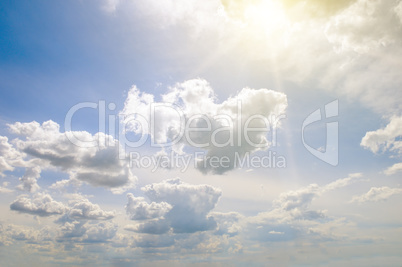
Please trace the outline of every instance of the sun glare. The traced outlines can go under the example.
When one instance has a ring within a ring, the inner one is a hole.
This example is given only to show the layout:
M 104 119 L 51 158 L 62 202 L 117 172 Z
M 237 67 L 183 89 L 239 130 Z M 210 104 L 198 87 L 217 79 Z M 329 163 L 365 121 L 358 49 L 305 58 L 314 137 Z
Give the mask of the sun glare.
M 268 0 L 262 0 L 258 2 L 247 6 L 246 5 L 244 12 L 245 18 L 247 23 L 252 25 L 258 29 L 262 29 L 268 32 L 271 32 L 282 28 L 286 26 L 288 22 L 287 18 L 282 5 L 278 1 Z

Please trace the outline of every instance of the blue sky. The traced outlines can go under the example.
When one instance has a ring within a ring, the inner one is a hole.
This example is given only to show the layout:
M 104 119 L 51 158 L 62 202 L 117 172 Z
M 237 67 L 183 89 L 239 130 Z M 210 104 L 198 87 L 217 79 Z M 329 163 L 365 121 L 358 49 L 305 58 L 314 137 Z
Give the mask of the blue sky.
M 401 261 L 402 218 L 398 209 L 402 196 L 400 180 L 402 168 L 401 59 L 402 2 L 381 0 L 307 1 L 276 0 L 138 1 L 120 0 L 74 1 L 1 1 L 0 9 L 0 255 L 3 266 L 103 266 L 202 266 L 206 265 L 263 266 L 397 266 Z M 304 142 L 320 153 L 338 158 L 336 164 L 310 153 L 302 141 L 303 123 L 318 108 L 323 119 L 310 124 L 304 128 Z M 71 125 L 66 125 L 66 118 L 77 105 L 84 106 L 73 114 Z M 161 144 L 175 140 L 174 146 L 153 146 L 151 141 Z M 337 144 L 326 138 L 327 130 L 336 137 Z M 258 130 L 248 132 L 249 142 L 243 130 L 249 126 Z M 337 100 L 337 105 L 324 112 L 326 105 Z M 144 144 L 135 146 L 141 137 L 148 139 Z M 328 128 L 329 123 L 336 123 L 338 128 Z M 247 163 L 242 167 L 238 167 L 239 160 Z M 263 158 L 270 166 L 259 163 Z M 104 122 L 98 120 L 104 113 Z

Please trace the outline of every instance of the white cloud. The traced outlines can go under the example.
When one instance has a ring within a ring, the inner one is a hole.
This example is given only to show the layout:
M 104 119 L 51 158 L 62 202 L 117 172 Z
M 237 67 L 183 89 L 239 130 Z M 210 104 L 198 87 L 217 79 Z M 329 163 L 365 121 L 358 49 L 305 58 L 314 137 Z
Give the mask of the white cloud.
M 370 149 L 373 153 L 386 152 L 386 151 L 395 152 L 398 156 L 402 156 L 402 141 L 398 139 L 402 137 L 402 117 L 397 117 L 395 116 L 390 119 L 390 121 L 384 128 L 374 131 L 370 131 L 363 137 L 360 145 L 365 148 Z M 391 175 L 396 173 L 402 170 L 402 163 L 397 163 L 389 167 L 383 172 L 387 175 Z
M 72 222 L 67 222 L 60 228 L 60 232 L 58 237 L 58 241 L 68 241 L 69 239 L 78 238 L 82 237 L 85 233 L 87 229 L 82 226 L 86 223 L 84 222 L 74 221 Z
M 287 99 L 285 94 L 267 89 L 256 90 L 248 88 L 242 89 L 235 97 L 231 97 L 221 103 L 216 103 L 216 98 L 213 90 L 207 81 L 200 79 L 195 79 L 179 83 L 170 88 L 169 92 L 161 96 L 162 102 L 155 101 L 153 95 L 141 92 L 134 86 L 130 91 L 121 114 L 126 117 L 125 124 L 127 129 L 138 134 L 150 135 L 156 144 L 164 144 L 177 141 L 173 149 L 182 154 L 183 145 L 198 148 L 207 152 L 206 156 L 210 158 L 198 163 L 198 168 L 204 172 L 223 173 L 234 168 L 236 154 L 241 158 L 247 153 L 267 148 L 272 145 L 272 139 L 268 139 L 267 132 L 272 132 L 280 123 L 280 117 L 285 111 L 287 107 Z M 211 157 L 221 158 L 228 157 L 228 163 L 216 166 L 210 161 Z M 244 128 L 258 128 L 258 130 L 250 131 L 245 134 Z
M 50 168 L 55 168 L 67 172 L 71 178 L 88 183 L 94 186 L 102 186 L 108 188 L 121 188 L 114 192 L 119 193 L 123 191 L 122 187 L 127 186 L 128 182 L 132 186 L 136 179 L 131 173 L 127 161 L 118 157 L 119 148 L 119 143 L 110 136 L 103 133 L 99 133 L 92 135 L 87 132 L 67 132 L 83 142 L 94 142 L 94 146 L 77 145 L 70 141 L 69 136 L 65 133 L 60 132 L 60 126 L 56 123 L 52 121 L 46 121 L 41 126 L 38 122 L 22 123 L 19 122 L 9 125 L 10 131 L 23 137 L 23 139 L 14 139 L 13 141 L 18 150 L 28 154 L 26 165 L 38 166 L 43 169 Z M 38 177 L 39 167 L 35 167 L 28 170 L 25 176 L 20 179 L 24 183 L 20 187 L 33 191 L 36 187 L 36 180 Z
M 88 224 L 85 226 L 86 228 L 85 234 L 83 236 L 82 241 L 85 242 L 93 243 L 106 242 L 113 238 L 115 235 L 117 231 L 118 227 L 116 224 L 109 222 L 99 222 L 101 223 L 92 224 Z
M 358 179 L 362 178 L 362 174 L 358 173 L 354 173 L 345 178 L 339 179 L 333 182 L 323 186 L 319 186 L 316 184 L 312 184 L 308 186 L 294 191 L 290 191 L 283 193 L 276 199 L 273 202 L 275 208 L 272 213 L 275 217 L 281 214 L 285 220 L 297 218 L 311 220 L 317 219 L 325 216 L 324 211 L 313 211 L 308 209 L 314 199 L 326 192 L 341 188 L 346 186 L 357 181 Z
M 22 241 L 26 242 L 30 244 L 42 244 L 47 241 L 51 241 L 52 237 L 52 235 L 51 231 L 48 227 L 44 227 L 40 229 L 39 230 L 34 228 L 20 225 L 18 225 L 10 224 L 6 226 L 4 230 L 5 236 L 8 240 L 9 241 L 8 245 L 12 244 L 11 243 L 10 240 L 18 241 Z
M 164 216 L 169 221 L 174 232 L 179 233 L 189 233 L 214 229 L 216 227 L 216 223 L 212 217 L 208 216 L 208 214 L 216 205 L 221 195 L 221 191 L 220 190 L 208 185 L 192 185 L 184 183 L 179 179 L 170 179 L 162 182 L 149 185 L 142 188 L 147 197 L 152 201 L 158 202 L 165 201 L 174 207 Z
M 60 229 L 59 235 L 57 237 L 58 242 L 73 242 L 96 243 L 100 243 L 109 242 L 116 234 L 118 227 L 115 223 L 109 222 L 100 222 L 96 223 L 92 222 L 72 221 L 74 222 L 66 222 Z
M 18 179 L 23 183 L 19 185 L 18 184 L 17 189 L 21 190 L 25 190 L 29 192 L 33 192 L 37 191 L 40 187 L 37 183 L 37 179 L 40 178 L 41 170 L 42 169 L 38 166 L 34 166 L 36 167 L 27 167 L 25 171 L 25 174 L 20 178 Z
M 341 188 L 346 186 L 357 181 L 363 177 L 362 173 L 351 173 L 353 174 L 349 174 L 348 177 L 340 179 L 337 180 L 322 187 L 323 192 L 338 189 L 336 188 Z
M 242 215 L 236 212 L 223 213 L 219 212 L 211 212 L 210 214 L 218 224 L 217 228 L 214 234 L 219 235 L 224 235 L 235 236 L 241 232 L 242 227 L 240 222 L 246 218 Z
M 402 117 L 391 117 L 390 121 L 386 127 L 382 129 L 379 129 L 375 131 L 371 131 L 366 133 L 361 142 L 361 146 L 371 150 L 373 153 L 377 153 L 380 151 L 394 151 L 398 153 L 402 153 L 402 141 L 399 141 L 395 138 L 402 137 Z
M 399 19 L 393 13 L 397 5 L 398 1 L 364 0 L 358 0 L 347 9 L 340 14 L 332 18 L 328 24 L 326 31 L 327 36 L 330 42 L 336 45 L 340 49 L 351 49 L 359 53 L 365 53 L 374 48 L 380 48 L 401 41 L 400 31 L 402 28 Z
M 262 212 L 253 217 L 249 217 L 245 219 L 246 225 L 244 228 L 247 237 L 253 240 L 259 240 L 263 242 L 276 241 L 287 241 L 296 239 L 301 235 L 308 235 L 310 227 L 314 227 L 332 220 L 326 214 L 327 210 L 313 210 L 310 208 L 312 201 L 327 192 L 344 187 L 356 181 L 362 177 L 361 174 L 351 174 L 345 178 L 339 179 L 331 183 L 321 186 L 314 184 L 290 191 L 282 193 L 273 202 L 273 210 L 266 212 Z M 280 234 L 272 234 L 274 233 L 282 233 Z
M 23 161 L 22 162 L 22 158 L 23 154 L 18 151 L 8 142 L 8 138 L 4 136 L 0 136 L 0 176 L 4 176 L 4 172 L 7 171 L 13 171 L 16 166 L 21 166 Z
M 384 201 L 388 199 L 392 196 L 396 194 L 401 194 L 402 192 L 402 188 L 392 188 L 385 186 L 381 187 L 372 187 L 367 193 L 360 196 L 355 196 L 352 200 L 352 202 L 364 203 L 365 202 L 374 201 L 372 202 Z
M 82 198 L 83 199 L 74 200 L 69 203 L 70 207 L 67 213 L 66 213 L 69 218 L 76 220 L 108 220 L 114 218 L 115 214 L 114 212 L 110 211 L 105 211 L 101 209 L 99 205 L 91 203 L 88 199 Z
M 132 231 L 157 234 L 164 233 L 172 227 L 174 233 L 192 233 L 200 231 L 212 230 L 216 228 L 217 224 L 213 217 L 209 213 L 216 205 L 221 195 L 220 190 L 208 185 L 191 185 L 183 182 L 179 179 L 170 179 L 162 182 L 148 185 L 142 188 L 146 196 L 152 201 L 149 205 L 144 198 L 137 198 L 130 194 L 128 196 L 128 202 L 126 209 L 131 219 L 138 220 L 152 219 L 156 218 L 158 220 L 149 220 L 137 225 L 126 226 Z
M 134 195 L 130 193 L 131 194 L 127 194 L 128 202 L 126 206 L 126 211 L 129 216 L 131 220 L 143 220 L 157 218 L 164 216 L 168 212 L 172 209 L 171 205 L 165 202 L 155 203 L 157 202 L 147 203 L 143 197 L 134 197 Z
M 76 177 L 73 176 L 68 179 L 61 180 L 56 182 L 49 186 L 50 189 L 63 190 L 68 186 L 71 185 L 77 188 L 81 186 L 82 184 L 82 182 L 74 178 Z
M 43 217 L 54 215 L 58 215 L 63 214 L 66 209 L 66 207 L 63 203 L 55 201 L 50 195 L 41 193 L 37 193 L 32 199 L 25 195 L 19 196 L 15 201 L 11 203 L 10 208 L 12 210 L 17 211 L 21 213 L 26 213 Z
M 384 173 L 387 175 L 392 175 L 394 174 L 402 171 L 402 163 L 397 163 L 393 165 L 385 170 Z

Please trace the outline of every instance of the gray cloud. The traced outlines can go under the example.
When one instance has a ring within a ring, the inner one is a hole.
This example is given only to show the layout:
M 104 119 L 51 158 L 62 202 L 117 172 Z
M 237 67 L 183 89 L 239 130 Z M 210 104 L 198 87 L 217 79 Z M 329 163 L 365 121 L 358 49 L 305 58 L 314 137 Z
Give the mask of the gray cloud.
M 157 218 L 153 220 L 149 220 L 133 226 L 126 226 L 127 230 L 144 233 L 160 234 L 165 233 L 170 229 L 175 233 L 192 233 L 202 231 L 212 230 L 216 228 L 217 224 L 213 217 L 208 214 L 216 205 L 221 195 L 220 190 L 208 185 L 192 185 L 184 183 L 179 179 L 170 179 L 162 182 L 148 185 L 142 188 L 145 194 L 152 202 L 149 205 L 144 198 L 136 198 L 131 194 L 128 195 L 128 203 L 126 207 L 127 212 L 132 220 L 143 220 Z
M 170 225 L 168 221 L 165 219 L 158 219 L 154 220 L 150 220 L 136 225 L 128 225 L 124 227 L 125 230 L 129 231 L 138 232 L 136 233 L 154 234 L 159 235 L 167 233 L 170 229 Z
M 54 215 L 59 215 L 64 213 L 67 207 L 63 203 L 55 201 L 50 195 L 40 193 L 35 195 L 32 199 L 25 195 L 19 196 L 15 201 L 11 203 L 10 208 L 12 210 L 17 211 L 21 213 L 26 213 L 43 217 Z
M 127 184 L 133 185 L 136 179 L 132 174 L 128 167 L 128 162 L 125 160 L 120 160 L 118 156 L 119 144 L 113 137 L 100 133 L 93 135 L 86 132 L 69 132 L 70 135 L 74 135 L 78 140 L 84 140 L 97 143 L 92 147 L 74 144 L 66 133 L 60 132 L 60 126 L 56 123 L 52 121 L 45 122 L 41 125 L 35 121 L 28 123 L 16 123 L 8 125 L 11 132 L 21 136 L 24 139 L 15 139 L 14 141 L 19 151 L 22 151 L 29 156 L 26 165 L 34 165 L 35 167 L 29 168 L 21 179 L 23 184 L 19 187 L 32 191 L 36 188 L 36 180 L 39 176 L 40 171 L 39 167 L 43 169 L 55 167 L 69 174 L 71 178 L 86 182 L 94 186 L 102 186 L 108 188 L 114 188 L 116 193 L 122 193 L 121 187 L 127 189 Z
M 208 185 L 192 185 L 181 182 L 180 179 L 171 179 L 159 183 L 148 185 L 142 188 L 146 196 L 152 201 L 159 202 L 164 201 L 172 205 L 172 209 L 164 216 L 169 222 L 175 233 L 189 233 L 214 229 L 217 226 L 215 220 L 207 214 L 216 206 L 221 194 L 220 190 Z
M 359 173 L 354 173 L 345 178 L 340 179 L 325 185 L 321 186 L 314 184 L 295 190 L 282 193 L 273 202 L 273 210 L 266 212 L 260 212 L 257 216 L 246 218 L 245 221 L 244 231 L 249 238 L 253 240 L 257 240 L 266 242 L 273 241 L 286 241 L 293 240 L 299 237 L 310 233 L 310 228 L 315 228 L 319 225 L 324 225 L 332 220 L 326 216 L 326 211 L 320 210 L 313 210 L 310 208 L 312 201 L 327 192 L 347 186 L 361 179 L 362 175 Z M 327 230 L 324 235 L 328 235 Z

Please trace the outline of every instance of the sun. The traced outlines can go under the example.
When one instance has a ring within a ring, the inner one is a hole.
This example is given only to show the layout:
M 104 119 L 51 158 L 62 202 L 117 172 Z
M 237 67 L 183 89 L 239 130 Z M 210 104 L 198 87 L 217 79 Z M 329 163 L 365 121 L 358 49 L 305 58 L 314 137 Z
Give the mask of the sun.
M 260 1 L 254 1 L 250 4 L 244 7 L 244 14 L 245 22 L 249 25 L 263 31 L 270 32 L 282 29 L 282 28 L 287 26 L 289 21 L 287 17 L 283 6 L 280 1 L 270 0 L 262 0 Z

